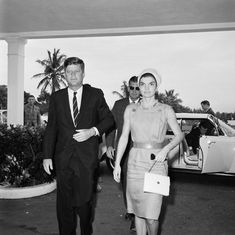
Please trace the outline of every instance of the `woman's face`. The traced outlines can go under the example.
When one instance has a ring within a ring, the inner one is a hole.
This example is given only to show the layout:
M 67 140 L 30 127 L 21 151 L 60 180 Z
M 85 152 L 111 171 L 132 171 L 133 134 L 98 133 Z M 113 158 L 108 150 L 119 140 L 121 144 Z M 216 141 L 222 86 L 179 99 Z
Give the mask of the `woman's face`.
M 155 96 L 155 94 L 157 90 L 157 86 L 155 78 L 149 75 L 150 76 L 142 77 L 140 80 L 139 85 L 140 91 L 143 97 L 148 98 Z

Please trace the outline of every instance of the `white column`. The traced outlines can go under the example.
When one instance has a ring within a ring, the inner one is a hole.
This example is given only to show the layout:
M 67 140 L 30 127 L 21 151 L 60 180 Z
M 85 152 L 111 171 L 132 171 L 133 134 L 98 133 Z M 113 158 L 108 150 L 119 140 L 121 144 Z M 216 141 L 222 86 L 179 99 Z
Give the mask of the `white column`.
M 27 41 L 27 40 L 17 37 L 10 37 L 12 38 L 7 38 L 6 40 L 8 44 L 8 88 L 7 111 L 7 123 L 8 125 L 12 124 L 16 125 L 19 124 L 23 124 L 24 97 L 24 65 L 25 49 L 25 45 Z

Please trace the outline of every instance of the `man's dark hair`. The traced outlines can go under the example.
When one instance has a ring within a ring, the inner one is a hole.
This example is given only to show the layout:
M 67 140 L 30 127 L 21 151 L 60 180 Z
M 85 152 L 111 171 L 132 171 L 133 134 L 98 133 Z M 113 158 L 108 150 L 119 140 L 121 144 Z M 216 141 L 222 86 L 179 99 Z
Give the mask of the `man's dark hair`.
M 208 129 L 209 128 L 209 124 L 210 124 L 207 120 L 205 121 L 201 121 L 199 125 L 199 127 L 204 127 L 202 128 Z
M 85 65 L 83 60 L 77 57 L 70 57 L 68 58 L 64 61 L 64 67 L 65 71 L 66 69 L 69 65 L 80 65 L 81 68 L 84 73 L 85 67 Z
M 35 96 L 33 95 L 29 95 L 28 98 L 35 98 Z
M 132 76 L 129 80 L 128 84 L 130 85 L 131 82 L 137 83 L 138 81 L 138 77 L 136 76 Z
M 210 102 L 208 100 L 204 100 L 200 103 L 203 105 L 207 105 L 210 106 Z

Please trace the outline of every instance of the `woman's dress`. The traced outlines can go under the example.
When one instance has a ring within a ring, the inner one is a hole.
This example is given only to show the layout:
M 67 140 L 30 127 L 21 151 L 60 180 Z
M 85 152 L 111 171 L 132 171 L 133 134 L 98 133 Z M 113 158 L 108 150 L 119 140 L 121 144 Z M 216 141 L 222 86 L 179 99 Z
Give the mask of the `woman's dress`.
M 163 146 L 168 125 L 168 119 L 175 118 L 175 114 L 170 106 L 164 104 L 158 103 L 150 109 L 144 109 L 140 103 L 136 104 L 131 104 L 131 113 L 130 117 L 131 135 L 134 145 L 130 151 L 128 160 L 127 181 L 127 207 L 128 213 L 132 213 L 139 217 L 150 219 L 158 219 L 160 213 L 162 201 L 162 196 L 157 194 L 149 193 L 145 193 L 143 190 L 144 175 L 152 166 L 155 160 L 151 160 L 151 154 L 157 155 L 161 148 L 162 147 L 154 148 L 145 148 L 146 145 L 157 146 Z M 156 163 L 150 172 L 164 175 L 168 175 L 168 169 L 167 160 L 162 163 Z M 136 143 L 138 147 L 134 147 Z

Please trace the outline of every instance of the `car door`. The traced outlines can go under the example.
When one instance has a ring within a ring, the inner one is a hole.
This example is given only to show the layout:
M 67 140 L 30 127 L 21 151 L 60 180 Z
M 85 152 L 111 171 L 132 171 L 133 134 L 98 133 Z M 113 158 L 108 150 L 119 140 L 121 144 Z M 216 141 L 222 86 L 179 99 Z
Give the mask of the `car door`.
M 221 136 L 202 136 L 200 139 L 200 143 L 201 151 L 199 151 L 199 160 L 201 163 L 202 173 L 223 172 L 235 173 L 235 137 Z

